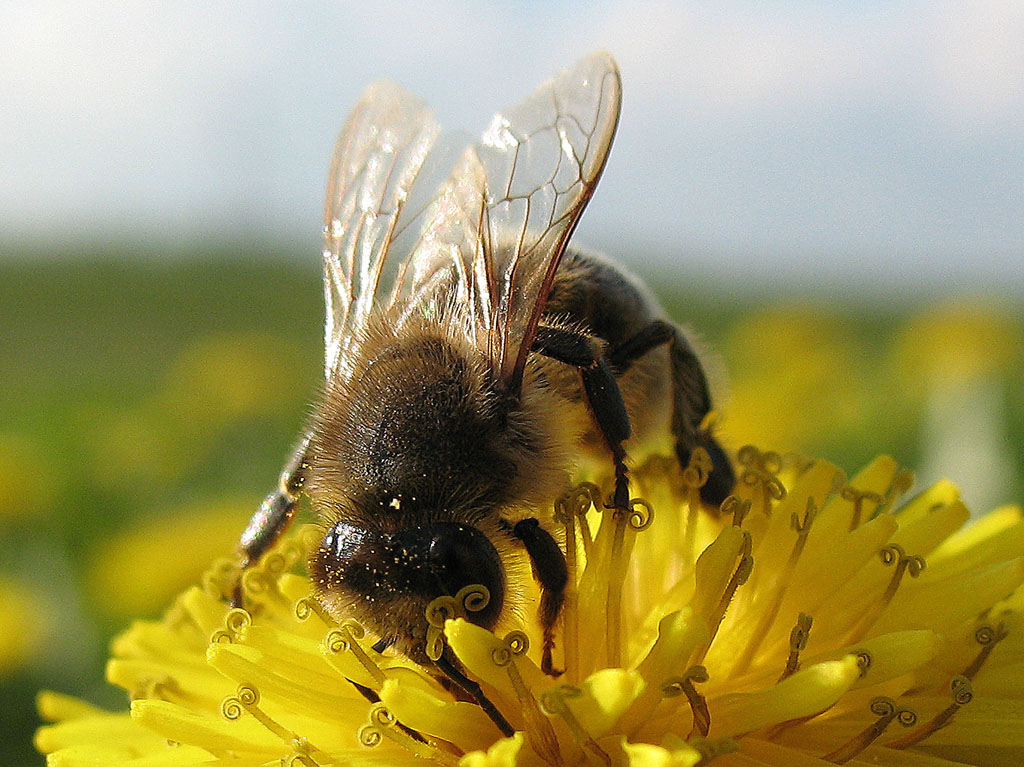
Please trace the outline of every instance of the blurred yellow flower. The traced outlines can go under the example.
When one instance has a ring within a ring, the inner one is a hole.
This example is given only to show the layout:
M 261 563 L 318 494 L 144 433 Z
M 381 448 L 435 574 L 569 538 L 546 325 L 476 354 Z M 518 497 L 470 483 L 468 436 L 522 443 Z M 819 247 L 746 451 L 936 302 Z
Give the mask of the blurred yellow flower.
M 293 345 L 273 336 L 255 333 L 234 335 L 214 334 L 203 338 L 183 351 L 168 371 L 162 390 L 133 408 L 92 413 L 93 432 L 85 441 L 92 449 L 93 470 L 101 483 L 111 486 L 142 482 L 166 482 L 181 475 L 204 459 L 211 444 L 233 425 L 283 412 L 292 412 L 303 403 L 304 391 L 295 385 L 298 357 Z
M 1014 451 L 1009 434 L 1011 386 L 1019 380 L 1024 358 L 1024 326 L 1016 316 L 991 300 L 961 298 L 942 302 L 907 320 L 892 349 L 893 373 L 885 377 L 897 383 L 904 412 L 918 423 L 921 458 L 917 467 L 922 477 L 938 477 L 955 465 L 962 479 L 961 491 L 973 506 L 985 508 L 1011 497 L 1016 488 Z
M 26 436 L 12 433 L 0 433 L 0 522 L 24 520 L 45 514 L 54 506 L 59 484 L 58 480 L 53 471 L 51 463 L 37 444 Z
M 729 358 L 737 362 L 727 405 L 723 431 L 733 444 L 771 444 L 784 451 L 801 451 L 856 439 L 871 425 L 866 415 L 870 407 L 863 350 L 833 313 L 826 308 L 809 303 L 783 303 L 749 315 L 734 326 L 726 346 Z
M 942 482 L 900 506 L 911 478 L 890 459 L 879 458 L 850 481 L 832 465 L 743 448 L 739 453 L 740 481 L 719 515 L 707 513 L 695 499 L 708 470 L 701 450 L 681 477 L 672 464 L 653 460 L 634 473 L 636 498 L 628 515 L 594 510 L 601 493 L 586 484 L 556 505 L 555 522 L 564 531 L 571 577 L 560 638 L 565 674 L 558 680 L 542 674 L 533 620 L 492 633 L 465 620 L 474 604 L 443 597 L 435 603 L 433 641 L 445 642 L 516 732 L 505 738 L 479 706 L 454 697 L 423 667 L 371 648 L 374 639 L 352 620 L 336 625 L 311 598 L 309 581 L 290 570 L 313 541 L 293 535 L 243 579 L 252 612 L 229 609 L 224 598 L 233 571 L 225 562 L 179 597 L 162 621 L 136 623 L 114 643 L 107 678 L 129 692 L 131 713 L 105 713 L 54 693 L 40 695 L 40 711 L 52 724 L 37 731 L 36 745 L 59 765 L 426 765 L 630 765 L 634 767 L 868 764 L 911 767 L 1022 763 L 1024 759 L 1024 588 L 1024 522 L 1019 509 L 1002 509 L 957 533 L 968 514 L 952 485 Z
M 175 595 L 197 580 L 213 561 L 237 541 L 239 533 L 239 520 L 245 520 L 250 504 L 243 500 L 221 500 L 191 504 L 159 518 L 151 519 L 105 539 L 91 555 L 85 577 L 87 586 L 96 605 L 109 614 L 124 616 L 155 614 L 169 604 Z
M 0 576 L 0 677 L 4 677 L 13 671 L 20 668 L 37 656 L 39 648 L 51 627 L 52 616 L 40 603 L 38 597 L 28 585 Z
M 906 321 L 894 344 L 895 367 L 902 386 L 919 395 L 926 393 L 935 386 L 962 386 L 989 376 L 1006 376 L 1013 366 L 1024 362 L 1024 330 L 1019 319 L 990 299 L 959 298 L 935 305 Z
M 216 334 L 204 338 L 182 353 L 169 373 L 165 389 L 152 404 L 154 408 L 173 416 L 189 414 L 188 420 L 180 427 L 188 433 L 202 436 L 234 419 L 273 412 L 304 394 L 296 391 L 295 381 L 296 353 L 293 346 L 278 338 L 262 334 L 227 335 Z

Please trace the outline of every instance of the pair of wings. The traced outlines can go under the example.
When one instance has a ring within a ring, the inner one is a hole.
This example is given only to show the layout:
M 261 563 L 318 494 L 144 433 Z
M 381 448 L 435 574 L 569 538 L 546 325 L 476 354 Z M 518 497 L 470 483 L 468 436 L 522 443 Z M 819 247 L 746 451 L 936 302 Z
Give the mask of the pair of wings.
M 323 257 L 326 307 L 325 374 L 349 374 L 359 353 L 359 340 L 375 307 L 389 311 L 398 323 L 443 297 L 468 312 L 476 336 L 473 340 L 488 359 L 497 377 L 516 392 L 560 259 L 603 170 L 618 122 L 622 89 L 616 64 L 606 53 L 596 53 L 544 83 L 526 101 L 498 113 L 475 145 L 444 132 L 424 103 L 391 82 L 369 85 L 342 129 L 331 165 L 326 198 Z

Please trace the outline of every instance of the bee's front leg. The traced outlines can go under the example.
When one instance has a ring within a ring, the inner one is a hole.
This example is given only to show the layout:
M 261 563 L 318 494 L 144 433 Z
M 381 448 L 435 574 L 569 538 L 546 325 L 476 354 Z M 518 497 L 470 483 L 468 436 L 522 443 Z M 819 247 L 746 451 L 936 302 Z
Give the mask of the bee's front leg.
M 309 441 L 308 434 L 303 439 L 290 458 L 280 476 L 278 487 L 266 497 L 255 514 L 251 518 L 238 543 L 240 570 L 232 591 L 231 607 L 243 607 L 242 576 L 243 572 L 258 561 L 290 525 L 305 478 L 306 458 Z
M 541 600 L 539 614 L 543 637 L 543 645 L 541 669 L 547 675 L 555 677 L 562 675 L 563 670 L 556 670 L 553 665 L 554 627 L 564 603 L 566 587 L 568 583 L 568 573 L 565 556 L 552 535 L 542 528 L 537 519 L 528 518 L 508 527 L 509 532 L 524 545 L 530 560 L 534 577 L 541 587 Z
M 612 508 L 624 512 L 629 509 L 628 469 L 625 464 L 626 452 L 623 443 L 631 436 L 631 426 L 624 402 L 612 367 L 604 355 L 601 343 L 585 333 L 560 327 L 541 325 L 538 330 L 532 349 L 536 352 L 578 368 L 580 372 L 584 391 L 593 416 L 611 452 L 615 470 L 615 485 L 612 498 Z

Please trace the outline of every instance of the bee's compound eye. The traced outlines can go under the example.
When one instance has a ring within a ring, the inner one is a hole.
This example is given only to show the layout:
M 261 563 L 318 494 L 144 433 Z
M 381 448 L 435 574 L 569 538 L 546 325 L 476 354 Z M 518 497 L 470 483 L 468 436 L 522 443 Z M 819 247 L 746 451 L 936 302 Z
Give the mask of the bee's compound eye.
M 492 627 L 500 614 L 504 596 L 504 572 L 499 555 L 488 537 L 474 527 L 452 523 L 438 523 L 420 529 L 431 534 L 428 555 L 431 570 L 442 594 L 455 595 L 464 587 L 480 584 L 487 589 L 489 598 L 487 604 L 481 609 L 466 616 L 470 621 L 487 628 Z
M 485 587 L 488 593 L 486 604 L 474 603 L 474 609 L 466 613 L 470 621 L 486 628 L 492 628 L 501 612 L 504 599 L 504 571 L 498 554 L 488 537 L 474 527 L 455 523 L 437 523 L 390 532 L 366 530 L 339 521 L 328 530 L 309 562 L 311 576 L 323 593 L 338 592 L 345 594 L 345 599 L 380 605 L 408 605 L 411 597 L 424 607 L 438 596 L 456 596 L 463 587 L 478 585 Z

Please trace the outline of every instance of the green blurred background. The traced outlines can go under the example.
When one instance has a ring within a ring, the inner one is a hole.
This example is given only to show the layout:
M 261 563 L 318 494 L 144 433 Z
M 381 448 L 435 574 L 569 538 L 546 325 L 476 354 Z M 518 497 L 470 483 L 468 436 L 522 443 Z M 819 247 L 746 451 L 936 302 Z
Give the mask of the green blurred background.
M 39 764 L 30 746 L 36 690 L 45 686 L 121 707 L 125 696 L 101 682 L 108 640 L 133 618 L 155 616 L 217 556 L 228 553 L 251 512 L 271 486 L 306 414 L 321 374 L 322 298 L 317 260 L 291 258 L 284 247 L 255 261 L 244 252 L 209 248 L 163 260 L 99 246 L 92 255 L 60 262 L 25 253 L 0 258 L 0 403 L 0 550 L 0 708 L 3 764 Z M 975 512 L 1024 497 L 1024 399 L 1020 301 L 977 295 L 941 296 L 918 293 L 904 300 L 836 289 L 816 291 L 726 283 L 685 271 L 646 274 L 675 318 L 692 325 L 717 354 L 727 381 L 722 435 L 733 449 L 748 442 L 779 450 L 802 450 L 831 459 L 850 472 L 879 452 L 889 452 L 926 482 L 946 474 L 959 483 Z M 643 254 L 630 253 L 628 263 L 644 262 Z

